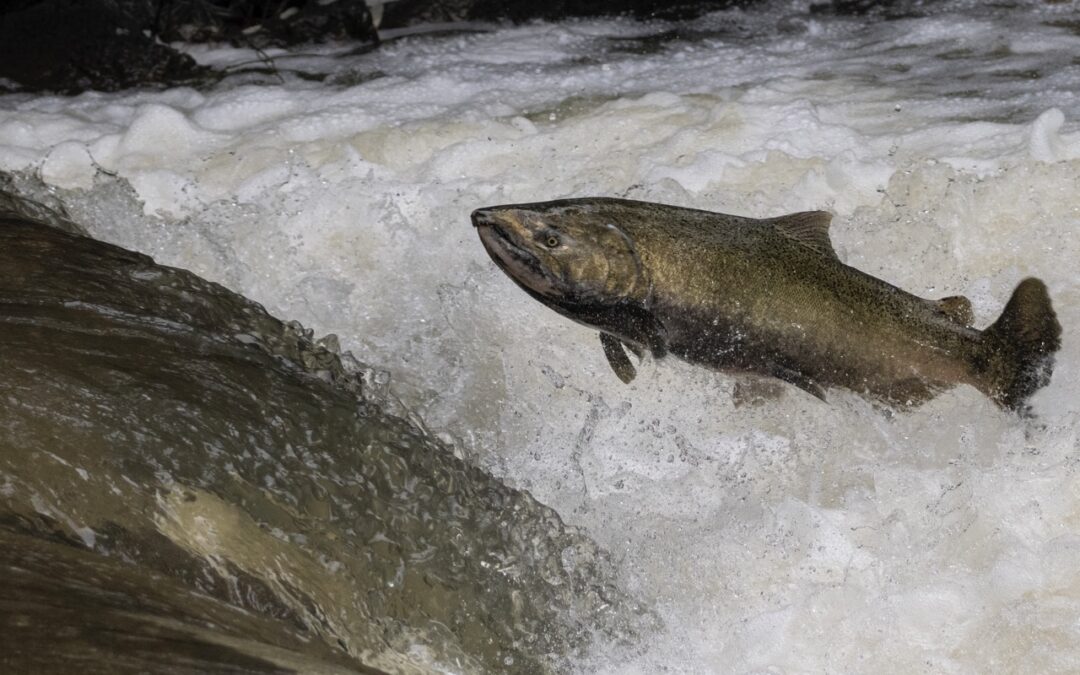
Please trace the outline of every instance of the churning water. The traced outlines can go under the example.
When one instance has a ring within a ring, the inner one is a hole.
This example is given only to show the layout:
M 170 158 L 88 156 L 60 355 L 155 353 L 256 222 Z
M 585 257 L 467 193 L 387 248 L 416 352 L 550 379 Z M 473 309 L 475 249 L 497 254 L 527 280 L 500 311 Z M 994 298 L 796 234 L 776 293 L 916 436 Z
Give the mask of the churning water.
M 0 98 L 0 169 L 17 173 L 17 188 L 63 207 L 93 235 L 209 278 L 325 335 L 372 366 L 371 385 L 460 456 L 551 507 L 610 553 L 619 593 L 643 603 L 661 620 L 627 645 L 624 632 L 601 630 L 572 666 L 582 672 L 1075 672 L 1080 666 L 1080 350 L 1072 331 L 1080 322 L 1080 199 L 1080 24 L 1073 3 L 1031 2 L 949 2 L 877 23 L 813 13 L 808 2 L 781 2 L 755 12 L 721 12 L 687 23 L 592 20 L 401 37 L 366 55 L 349 55 L 348 44 L 273 57 L 278 75 L 244 69 L 251 52 L 192 47 L 200 62 L 234 66 L 237 73 L 212 89 Z M 488 261 L 466 217 L 477 206 L 590 195 L 621 196 L 760 217 L 813 208 L 833 211 L 832 242 L 845 262 L 922 296 L 969 295 L 981 327 L 996 317 L 1016 282 L 1029 274 L 1046 280 L 1065 331 L 1053 382 L 1033 398 L 1035 422 L 1018 421 L 969 388 L 955 389 L 912 411 L 891 413 L 838 390 L 827 405 L 796 389 L 754 406 L 732 404 L 733 378 L 670 360 L 644 363 L 633 385 L 623 386 L 607 367 L 595 334 L 533 303 Z M 243 572 L 249 549 L 205 548 L 199 528 L 249 517 L 258 556 L 363 555 L 363 547 L 297 528 L 277 530 L 273 508 L 235 514 L 234 502 L 266 503 L 291 480 L 289 471 L 244 483 L 241 496 L 202 476 L 195 456 L 174 462 L 171 493 L 160 476 L 131 474 L 132 500 L 112 517 L 138 521 L 195 557 L 222 561 L 221 574 Z M 346 618 L 326 630 L 371 650 L 360 630 L 378 602 L 357 604 L 346 589 L 361 575 L 346 564 L 319 577 L 320 610 Z M 83 491 L 57 491 L 45 510 L 88 538 L 105 515 Z M 416 648 L 411 661 L 443 668 L 515 668 L 496 648 L 453 663 Z M 298 473 L 323 509 L 351 500 L 310 465 Z M 601 603 L 588 601 L 540 652 L 566 648 Z M 82 482 L 46 462 L 34 480 Z M 447 545 L 449 560 L 472 549 Z

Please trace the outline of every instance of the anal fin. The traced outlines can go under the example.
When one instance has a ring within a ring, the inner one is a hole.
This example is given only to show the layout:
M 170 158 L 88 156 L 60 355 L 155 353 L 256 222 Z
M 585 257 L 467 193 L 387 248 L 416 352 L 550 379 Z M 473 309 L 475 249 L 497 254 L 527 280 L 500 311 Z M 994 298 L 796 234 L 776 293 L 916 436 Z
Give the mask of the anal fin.
M 611 368 L 622 382 L 628 384 L 636 377 L 636 370 L 626 353 L 622 342 L 610 334 L 601 332 L 600 339 L 604 353 Z

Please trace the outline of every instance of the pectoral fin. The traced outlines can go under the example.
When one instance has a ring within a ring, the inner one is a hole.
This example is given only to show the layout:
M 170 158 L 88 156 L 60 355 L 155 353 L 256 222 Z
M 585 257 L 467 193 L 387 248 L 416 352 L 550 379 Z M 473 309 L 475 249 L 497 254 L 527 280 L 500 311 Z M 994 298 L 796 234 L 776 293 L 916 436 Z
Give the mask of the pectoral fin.
M 607 333 L 600 333 L 600 339 L 604 352 L 609 364 L 615 373 L 623 383 L 629 384 L 636 377 L 636 370 L 625 352 L 623 343 L 617 338 Z

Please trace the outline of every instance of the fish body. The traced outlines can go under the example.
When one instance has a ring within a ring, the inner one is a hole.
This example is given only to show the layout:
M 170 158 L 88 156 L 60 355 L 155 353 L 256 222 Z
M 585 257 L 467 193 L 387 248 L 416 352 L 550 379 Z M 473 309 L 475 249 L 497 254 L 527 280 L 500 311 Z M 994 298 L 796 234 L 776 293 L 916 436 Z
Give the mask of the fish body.
M 604 352 L 619 378 L 630 382 L 635 370 L 622 348 L 659 357 L 669 354 L 718 370 L 776 377 L 824 399 L 824 389 L 840 386 L 897 406 L 915 405 L 956 384 L 974 385 L 1006 409 L 1023 410 L 1028 397 L 1049 380 L 1061 332 L 1044 284 L 1035 278 L 1021 282 L 997 323 L 982 331 L 973 328 L 970 301 L 959 296 L 935 300 L 922 299 L 839 261 L 828 237 L 829 213 L 805 212 L 769 219 L 755 219 L 666 205 L 607 198 L 590 198 L 484 208 L 471 217 L 490 256 L 527 293 L 565 316 L 599 330 Z

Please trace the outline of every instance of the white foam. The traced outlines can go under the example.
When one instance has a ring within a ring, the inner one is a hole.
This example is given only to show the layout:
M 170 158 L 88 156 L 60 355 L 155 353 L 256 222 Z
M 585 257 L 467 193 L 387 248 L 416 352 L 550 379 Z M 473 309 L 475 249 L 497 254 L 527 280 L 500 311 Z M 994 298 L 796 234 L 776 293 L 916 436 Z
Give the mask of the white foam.
M 51 148 L 45 157 L 41 167 L 41 177 L 48 184 L 67 189 L 89 189 L 93 187 L 93 180 L 98 171 L 86 145 L 75 141 L 65 141 Z
M 1080 158 L 1080 134 L 1061 135 L 1060 131 L 1065 121 L 1064 113 L 1059 108 L 1051 108 L 1039 116 L 1032 125 L 1031 136 L 1031 155 L 1034 159 L 1045 162 L 1067 161 Z
M 873 26 L 775 8 L 762 17 L 736 12 L 707 17 L 693 26 L 704 31 L 736 21 L 752 38 L 728 30 L 640 55 L 617 48 L 673 26 L 606 20 L 531 25 L 444 37 L 402 38 L 369 55 L 332 59 L 343 47 L 318 48 L 303 56 L 274 55 L 283 66 L 326 71 L 338 87 L 294 79 L 255 86 L 242 75 L 209 90 L 0 99 L 0 168 L 38 171 L 96 234 L 226 283 L 283 316 L 340 336 L 343 347 L 393 372 L 393 387 L 433 430 L 456 440 L 460 450 L 582 525 L 619 559 L 625 585 L 655 605 L 669 629 L 636 650 L 603 645 L 584 672 L 640 672 L 1067 672 L 1079 662 L 1077 548 L 1078 349 L 1068 327 L 1080 323 L 1076 185 L 1080 183 L 1080 101 L 1076 97 L 1078 36 L 1043 22 L 1061 10 L 1043 3 L 1014 10 L 956 3 L 953 12 Z M 795 389 L 759 407 L 734 407 L 731 378 L 670 360 L 644 363 L 634 384 L 623 387 L 605 364 L 595 333 L 562 319 L 531 300 L 490 264 L 468 222 L 477 206 L 583 195 L 626 196 L 756 216 L 817 208 L 834 210 L 833 241 L 846 262 L 927 297 L 967 293 L 983 326 L 996 316 L 1015 283 L 1028 274 L 1046 279 L 1066 332 L 1054 379 L 1034 400 L 1041 424 L 1026 427 L 968 388 L 947 393 L 915 411 L 889 417 L 854 395 L 835 392 L 828 406 Z M 201 47 L 191 51 L 203 62 L 226 65 L 253 58 L 250 53 Z M 138 202 L 102 175 L 88 187 L 96 166 L 130 183 Z

